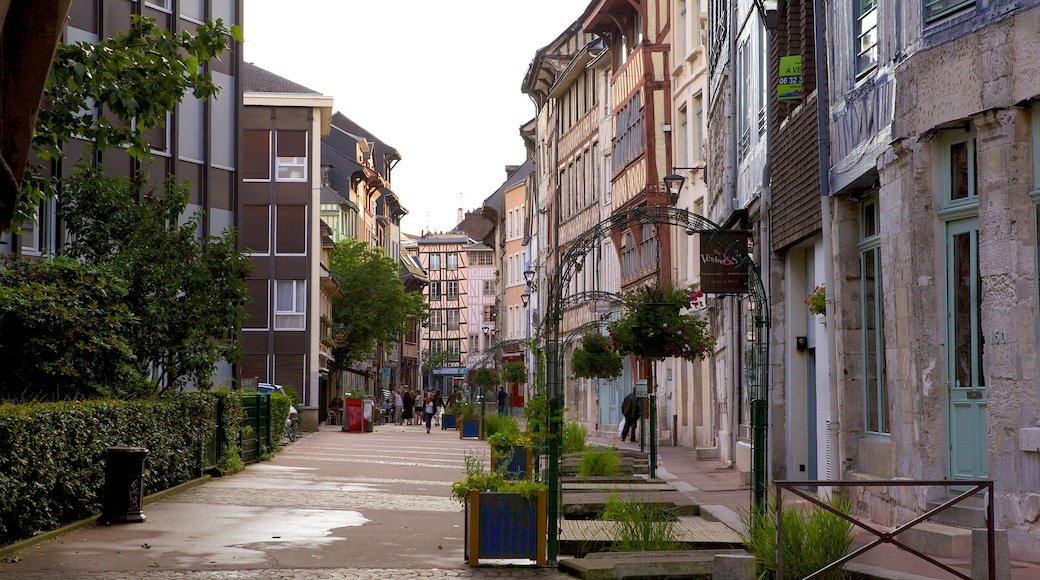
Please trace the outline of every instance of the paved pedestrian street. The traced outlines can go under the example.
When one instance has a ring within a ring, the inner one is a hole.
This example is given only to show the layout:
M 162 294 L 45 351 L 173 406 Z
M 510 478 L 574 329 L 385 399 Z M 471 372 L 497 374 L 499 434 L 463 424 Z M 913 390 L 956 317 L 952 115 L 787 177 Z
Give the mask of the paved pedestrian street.
M 488 447 L 485 441 L 459 439 L 457 432 L 387 424 L 370 433 L 343 432 L 337 427 L 325 427 L 284 448 L 270 461 L 248 466 L 243 472 L 208 482 L 144 507 L 145 523 L 92 525 L 9 555 L 0 565 L 0 578 L 36 579 L 143 579 L 147 580 L 222 579 L 517 578 L 568 578 L 555 570 L 521 566 L 468 567 L 463 558 L 463 513 L 460 505 L 450 499 L 451 483 L 463 477 L 467 451 L 488 459 Z

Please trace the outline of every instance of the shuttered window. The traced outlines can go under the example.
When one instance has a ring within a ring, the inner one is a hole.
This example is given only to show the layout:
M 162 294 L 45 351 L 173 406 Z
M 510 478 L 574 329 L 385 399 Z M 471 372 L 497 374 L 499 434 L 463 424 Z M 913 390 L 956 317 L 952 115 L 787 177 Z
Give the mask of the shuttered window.
M 276 232 L 275 253 L 280 255 L 291 254 L 306 254 L 306 237 L 307 225 L 306 214 L 307 206 L 298 205 L 294 206 L 280 205 L 275 207 L 276 219 Z
M 268 318 L 269 306 L 270 302 L 269 297 L 269 283 L 267 279 L 247 279 L 246 285 L 250 295 L 251 301 L 247 303 L 244 310 L 247 317 L 242 326 L 243 329 L 264 330 L 268 329 L 269 322 Z
M 239 228 L 239 237 L 242 250 L 248 253 L 263 255 L 269 254 L 270 248 L 270 205 L 250 205 L 242 205 L 241 224 Z
M 243 130 L 243 179 L 247 181 L 269 181 L 271 177 L 271 132 L 266 130 Z

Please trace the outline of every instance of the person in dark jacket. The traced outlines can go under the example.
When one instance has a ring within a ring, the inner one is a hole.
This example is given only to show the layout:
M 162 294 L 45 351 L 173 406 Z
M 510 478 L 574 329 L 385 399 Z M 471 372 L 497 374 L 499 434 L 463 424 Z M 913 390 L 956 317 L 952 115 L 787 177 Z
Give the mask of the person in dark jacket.
M 631 431 L 631 442 L 636 442 L 636 432 L 639 413 L 639 406 L 635 388 L 633 387 L 632 392 L 625 397 L 622 403 L 621 409 L 625 422 L 621 436 L 623 442 Z

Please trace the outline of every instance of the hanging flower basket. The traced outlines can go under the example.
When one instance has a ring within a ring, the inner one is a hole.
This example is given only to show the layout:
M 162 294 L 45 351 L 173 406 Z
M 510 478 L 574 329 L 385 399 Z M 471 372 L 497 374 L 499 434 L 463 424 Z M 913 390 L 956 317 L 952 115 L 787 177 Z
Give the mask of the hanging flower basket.
M 590 332 L 582 336 L 581 345 L 572 353 L 571 370 L 574 377 L 591 379 L 598 378 L 612 379 L 621 376 L 623 367 L 623 358 L 615 349 L 610 339 L 596 332 Z
M 622 295 L 626 311 L 618 318 L 607 326 L 615 350 L 621 354 L 630 354 L 641 358 L 658 359 L 673 357 L 689 360 L 705 359 L 715 345 L 715 337 L 711 335 L 707 318 L 695 313 L 682 314 L 703 297 L 703 293 L 686 288 L 670 288 L 652 285 Z
M 826 313 L 826 291 L 824 286 L 816 285 L 813 290 L 809 294 L 804 302 L 808 307 L 810 313 L 814 315 L 821 315 Z

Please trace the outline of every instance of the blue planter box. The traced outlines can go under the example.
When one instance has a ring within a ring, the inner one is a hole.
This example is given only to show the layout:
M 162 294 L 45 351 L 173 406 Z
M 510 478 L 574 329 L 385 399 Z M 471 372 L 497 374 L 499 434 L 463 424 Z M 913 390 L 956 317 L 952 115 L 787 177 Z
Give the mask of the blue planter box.
M 462 419 L 459 425 L 460 438 L 482 438 L 482 418 L 478 417 L 468 417 Z
M 493 469 L 504 474 L 507 479 L 528 479 L 533 477 L 533 449 L 521 445 L 503 448 L 491 446 L 491 457 Z
M 539 566 L 546 566 L 547 527 L 546 506 L 546 490 L 540 490 L 536 496 L 526 496 L 520 493 L 502 492 L 480 492 L 472 489 L 466 504 L 465 521 L 465 543 L 464 550 L 467 563 L 472 566 L 478 565 L 480 559 L 515 559 L 532 560 Z
M 448 414 L 446 413 L 441 415 L 441 422 L 442 430 L 451 429 L 457 429 L 456 414 Z

